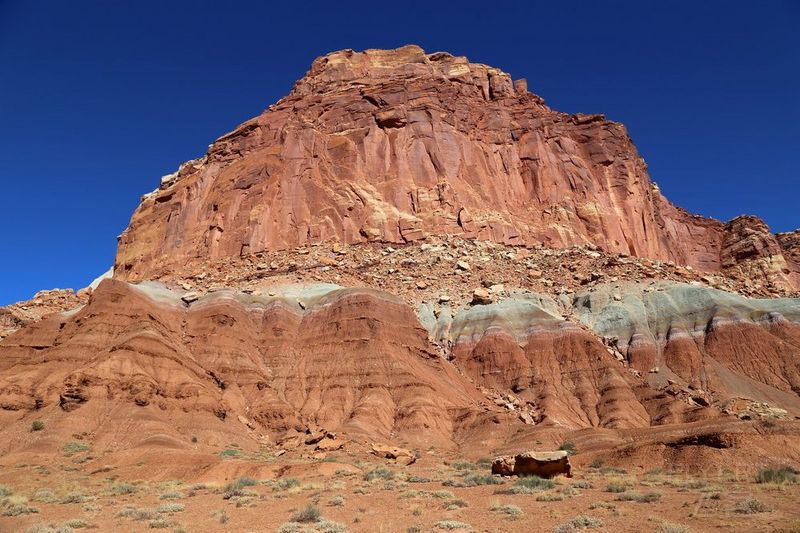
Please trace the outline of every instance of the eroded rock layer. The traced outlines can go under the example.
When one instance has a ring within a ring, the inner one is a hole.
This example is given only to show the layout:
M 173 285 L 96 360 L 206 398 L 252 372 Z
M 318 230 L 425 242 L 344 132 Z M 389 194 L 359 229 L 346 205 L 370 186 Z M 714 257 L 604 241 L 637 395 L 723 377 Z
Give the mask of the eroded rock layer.
M 705 404 L 703 392 L 712 390 L 718 400 L 742 397 L 778 405 L 796 415 L 800 413 L 800 299 L 750 299 L 718 290 L 694 285 L 668 282 L 608 285 L 577 296 L 575 300 L 575 310 L 580 320 L 600 336 L 633 368 L 648 376 L 649 381 L 655 385 L 684 384 L 697 392 L 697 400 Z
M 340 51 L 318 58 L 290 94 L 259 115 L 213 143 L 204 157 L 184 164 L 175 174 L 164 177 L 160 188 L 144 198 L 119 242 L 115 274 L 126 280 L 147 279 L 204 258 L 233 257 L 327 241 L 402 243 L 421 239 L 430 234 L 453 234 L 505 243 L 559 247 L 591 243 L 608 251 L 665 260 L 713 271 L 722 268 L 721 250 L 738 250 L 729 240 L 737 235 L 720 222 L 689 214 L 673 206 L 659 192 L 623 126 L 598 115 L 572 115 L 556 112 L 501 70 L 444 53 L 427 54 L 417 46 L 408 46 L 395 50 Z M 795 268 L 776 258 L 778 271 Z M 780 248 L 758 249 L 781 256 Z
M 377 438 L 399 433 L 407 440 L 449 447 L 464 425 L 478 422 L 486 409 L 480 409 L 481 396 L 460 377 L 453 367 L 439 358 L 411 309 L 386 293 L 321 286 L 282 293 L 280 297 L 257 297 L 231 291 L 220 291 L 188 305 L 174 292 L 155 285 L 134 286 L 111 280 L 102 282 L 85 307 L 70 316 L 57 315 L 5 338 L 0 353 L 0 404 L 4 410 L 30 411 L 57 405 L 68 412 L 94 405 L 126 403 L 131 406 L 189 413 L 211 413 L 224 422 L 261 429 L 278 438 L 316 426 Z
M 426 301 L 417 310 L 387 293 L 373 289 L 346 289 L 330 284 L 285 287 L 258 294 L 221 290 L 202 296 L 153 283 L 133 284 L 105 279 L 85 306 L 26 326 L 0 341 L 0 418 L 7 420 L 56 412 L 83 420 L 89 412 L 95 425 L 118 419 L 120 413 L 142 412 L 162 425 L 147 430 L 147 438 L 197 430 L 198 420 L 212 420 L 219 428 L 282 442 L 318 428 L 369 441 L 397 440 L 419 446 L 492 448 L 519 434 L 514 428 L 604 428 L 620 430 L 722 418 L 729 414 L 785 418 L 799 414 L 800 300 L 750 300 L 720 291 L 671 282 L 603 286 L 572 299 L 556 299 L 519 291 L 495 303 L 457 308 Z

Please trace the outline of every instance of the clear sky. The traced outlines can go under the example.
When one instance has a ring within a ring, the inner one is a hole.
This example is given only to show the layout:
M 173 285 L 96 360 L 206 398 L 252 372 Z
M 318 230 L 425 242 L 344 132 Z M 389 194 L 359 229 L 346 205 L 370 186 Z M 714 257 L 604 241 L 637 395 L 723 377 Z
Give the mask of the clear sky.
M 800 1 L 754 1 L 725 0 L 521 2 L 327 2 L 301 1 L 292 2 L 0 0 L 0 236 L 0 304 L 28 298 L 41 288 L 85 286 L 113 263 L 117 235 L 125 228 L 140 196 L 156 188 L 160 177 L 175 170 L 182 161 L 200 156 L 212 141 L 284 96 L 317 56 L 337 49 L 391 48 L 414 42 L 430 52 L 442 50 L 501 68 L 516 78 L 527 77 L 529 88 L 556 109 L 568 112 L 598 112 L 627 125 L 655 180 L 672 201 L 692 211 L 726 220 L 743 213 L 760 214 L 776 232 L 800 227 L 800 178 L 797 168 L 800 145 Z

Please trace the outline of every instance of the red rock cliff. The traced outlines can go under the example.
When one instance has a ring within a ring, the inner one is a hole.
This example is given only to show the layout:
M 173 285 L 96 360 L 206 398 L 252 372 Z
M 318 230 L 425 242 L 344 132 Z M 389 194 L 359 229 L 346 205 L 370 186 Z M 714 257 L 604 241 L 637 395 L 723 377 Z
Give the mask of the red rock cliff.
M 175 174 L 164 177 L 159 189 L 145 196 L 120 240 L 115 269 L 118 277 L 138 280 L 193 258 L 235 256 L 326 241 L 359 242 L 369 240 L 401 242 L 419 239 L 430 233 L 449 233 L 512 244 L 542 244 L 553 247 L 592 243 L 609 251 L 672 261 L 706 270 L 718 270 L 725 229 L 721 222 L 689 214 L 669 203 L 650 180 L 647 168 L 623 126 L 598 115 L 570 115 L 550 110 L 539 97 L 527 91 L 525 80 L 514 81 L 503 71 L 444 53 L 426 54 L 420 47 L 408 46 L 395 50 L 339 51 L 317 59 L 289 95 L 212 144 L 204 157 L 184 164 Z

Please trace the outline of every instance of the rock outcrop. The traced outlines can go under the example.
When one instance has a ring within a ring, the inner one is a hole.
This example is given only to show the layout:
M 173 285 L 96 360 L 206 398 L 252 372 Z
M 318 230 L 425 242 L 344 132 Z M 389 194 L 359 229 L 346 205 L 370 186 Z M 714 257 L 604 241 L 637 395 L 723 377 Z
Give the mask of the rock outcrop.
M 146 279 L 203 258 L 234 257 L 328 241 L 351 243 L 370 241 L 400 243 L 421 240 L 429 234 L 455 234 L 509 244 L 560 247 L 590 243 L 608 251 L 669 261 L 713 272 L 742 254 L 721 251 L 746 251 L 750 244 L 738 248 L 721 222 L 689 214 L 669 203 L 649 178 L 647 168 L 623 126 L 600 115 L 570 115 L 555 111 L 503 71 L 444 53 L 427 54 L 416 45 L 395 50 L 339 51 L 319 58 L 288 95 L 259 115 L 213 143 L 204 157 L 183 164 L 176 173 L 164 177 L 159 188 L 143 198 L 119 244 L 114 275 L 129 280 Z
M 553 451 L 549 452 L 529 451 L 513 456 L 502 456 L 494 459 L 492 466 L 492 474 L 507 476 L 511 475 L 524 476 L 535 476 L 543 478 L 550 478 L 560 475 L 572 477 L 569 455 L 566 451 Z

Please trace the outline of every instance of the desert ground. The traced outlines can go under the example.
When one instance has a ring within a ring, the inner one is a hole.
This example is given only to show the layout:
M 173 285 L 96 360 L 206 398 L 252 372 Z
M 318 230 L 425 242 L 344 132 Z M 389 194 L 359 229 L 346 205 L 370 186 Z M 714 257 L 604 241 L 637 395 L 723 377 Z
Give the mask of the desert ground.
M 490 458 L 467 459 L 433 450 L 415 450 L 418 460 L 410 466 L 397 465 L 360 450 L 323 454 L 276 453 L 268 448 L 245 450 L 232 441 L 215 453 L 149 454 L 127 458 L 122 467 L 104 466 L 104 453 L 85 440 L 65 441 L 57 457 L 2 463 L 0 470 L 0 532 L 66 532 L 92 528 L 101 531 L 143 531 L 158 529 L 176 532 L 231 531 L 417 532 L 426 531 L 637 531 L 681 532 L 726 531 L 800 531 L 800 476 L 789 469 L 760 469 L 754 473 L 748 468 L 688 471 L 615 467 L 596 457 L 590 461 L 567 441 L 561 446 L 573 451 L 573 478 L 503 477 L 490 475 Z M 160 470 L 173 475 L 184 463 L 191 479 L 152 479 Z

